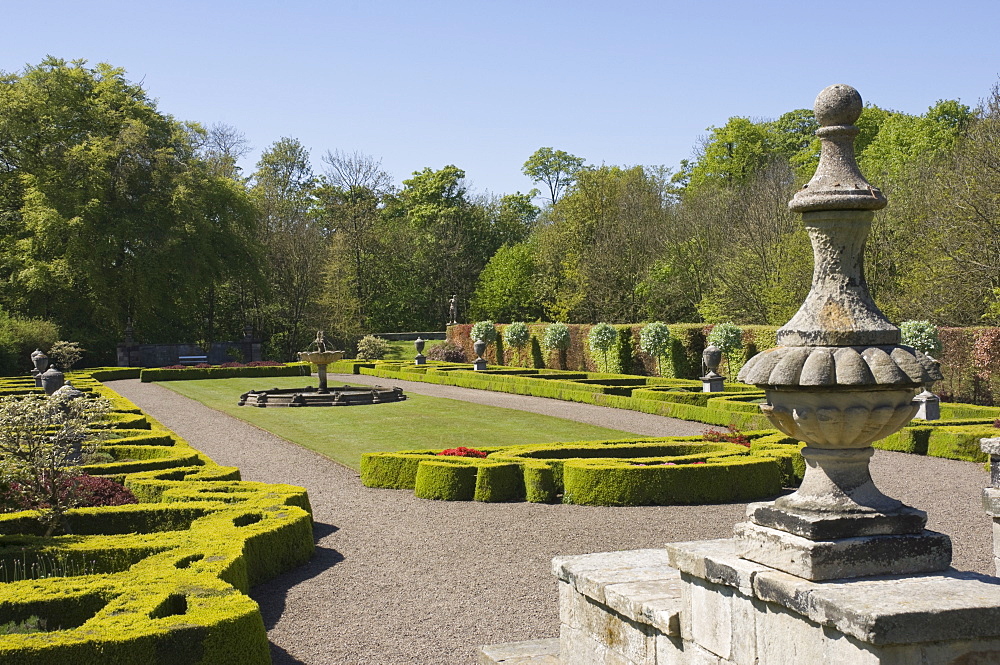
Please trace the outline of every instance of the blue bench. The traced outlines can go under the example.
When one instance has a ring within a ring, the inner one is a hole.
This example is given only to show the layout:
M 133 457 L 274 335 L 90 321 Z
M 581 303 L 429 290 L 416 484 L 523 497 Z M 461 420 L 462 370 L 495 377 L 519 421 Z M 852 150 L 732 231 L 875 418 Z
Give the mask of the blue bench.
M 195 365 L 205 363 L 207 363 L 207 355 L 187 355 L 185 356 L 179 356 L 178 358 L 179 364 L 186 365 Z

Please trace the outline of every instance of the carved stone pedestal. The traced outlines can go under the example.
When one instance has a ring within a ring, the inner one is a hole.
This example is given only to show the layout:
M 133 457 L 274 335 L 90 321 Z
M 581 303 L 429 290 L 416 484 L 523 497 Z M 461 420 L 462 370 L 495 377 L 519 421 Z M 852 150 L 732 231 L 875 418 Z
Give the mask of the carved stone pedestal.
M 995 578 L 951 570 L 935 574 L 811 582 L 738 557 L 733 539 L 670 544 L 663 550 L 639 550 L 554 558 L 553 572 L 559 580 L 561 637 L 482 647 L 480 665 L 906 665 L 984 664 L 1000 662 L 1000 586 Z

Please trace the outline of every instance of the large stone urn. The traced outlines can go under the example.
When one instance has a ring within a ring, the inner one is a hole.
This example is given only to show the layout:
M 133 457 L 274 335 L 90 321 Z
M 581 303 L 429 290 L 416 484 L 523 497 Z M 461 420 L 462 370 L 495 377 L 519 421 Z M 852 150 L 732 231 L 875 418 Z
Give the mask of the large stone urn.
M 869 471 L 873 442 L 897 431 L 912 418 L 917 408 L 912 400 L 923 384 L 941 378 L 937 363 L 914 348 L 901 345 L 899 329 L 887 320 L 870 296 L 863 272 L 864 247 L 875 211 L 886 206 L 886 198 L 863 177 L 856 164 L 853 143 L 862 106 L 861 96 L 851 86 L 833 85 L 821 91 L 814 106 L 823 150 L 815 176 L 791 200 L 790 209 L 800 213 L 813 245 L 814 270 L 811 290 L 796 315 L 776 333 L 779 346 L 756 355 L 741 369 L 738 380 L 764 388 L 768 399 L 762 410 L 779 430 L 807 444 L 802 453 L 808 468 L 798 491 L 768 504 L 752 504 L 748 511 L 749 522 L 737 525 L 736 534 L 742 557 L 811 580 L 893 573 L 915 573 L 942 570 L 950 564 L 950 541 L 946 536 L 924 530 L 926 514 L 885 495 L 873 484 Z

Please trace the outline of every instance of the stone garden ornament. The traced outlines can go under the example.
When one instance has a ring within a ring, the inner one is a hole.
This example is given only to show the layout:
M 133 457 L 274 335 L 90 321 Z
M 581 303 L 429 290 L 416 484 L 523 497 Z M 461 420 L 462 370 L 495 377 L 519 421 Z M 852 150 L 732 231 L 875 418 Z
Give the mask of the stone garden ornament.
M 860 94 L 848 85 L 833 85 L 821 91 L 814 105 L 823 152 L 815 175 L 793 198 L 788 207 L 800 213 L 813 245 L 814 269 L 811 289 L 797 314 L 776 333 L 779 346 L 754 356 L 739 372 L 739 380 L 765 389 L 768 401 L 761 409 L 778 429 L 808 445 L 802 451 L 808 467 L 799 491 L 767 504 L 752 504 L 748 510 L 749 521 L 737 526 L 737 542 L 744 558 L 811 580 L 893 573 L 916 573 L 946 569 L 950 562 L 950 538 L 924 529 L 926 514 L 887 496 L 876 488 L 868 471 L 873 442 L 898 431 L 917 411 L 912 399 L 924 384 L 942 378 L 936 362 L 913 348 L 901 345 L 899 329 L 888 321 L 872 300 L 864 278 L 863 251 L 875 211 L 887 205 L 886 197 L 860 174 L 854 155 L 855 122 L 863 109 Z

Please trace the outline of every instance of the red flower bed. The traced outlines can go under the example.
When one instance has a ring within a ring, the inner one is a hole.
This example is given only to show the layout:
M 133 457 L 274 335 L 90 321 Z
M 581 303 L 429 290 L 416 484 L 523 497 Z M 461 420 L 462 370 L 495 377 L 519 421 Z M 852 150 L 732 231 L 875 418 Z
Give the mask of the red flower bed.
M 483 458 L 487 457 L 487 453 L 476 449 L 461 446 L 456 448 L 443 450 L 436 455 L 443 456 L 469 457 L 476 458 Z
M 731 425 L 727 427 L 727 431 L 722 431 L 714 429 L 708 429 L 703 432 L 703 440 L 713 442 L 728 442 L 742 445 L 749 448 L 751 444 L 749 437 L 744 434 L 734 426 Z

